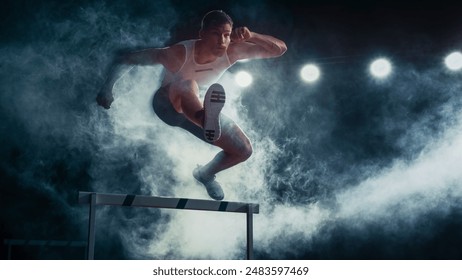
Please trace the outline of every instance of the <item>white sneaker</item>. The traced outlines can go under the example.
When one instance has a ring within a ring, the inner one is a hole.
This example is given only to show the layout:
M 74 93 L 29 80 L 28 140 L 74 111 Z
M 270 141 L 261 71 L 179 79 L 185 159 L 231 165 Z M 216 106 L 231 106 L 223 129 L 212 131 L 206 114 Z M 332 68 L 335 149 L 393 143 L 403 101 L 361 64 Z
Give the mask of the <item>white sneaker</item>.
M 218 140 L 221 135 L 220 118 L 220 113 L 225 104 L 226 99 L 226 95 L 223 87 L 219 84 L 215 83 L 210 86 L 207 91 L 204 100 L 204 125 L 203 127 L 205 139 L 210 142 L 214 142 Z
M 210 197 L 215 200 L 223 200 L 224 196 L 223 190 L 222 189 L 220 185 L 216 180 L 215 182 L 215 176 L 214 176 L 210 179 L 204 179 L 200 171 L 201 166 L 197 166 L 193 171 L 193 177 L 198 181 L 204 185 Z

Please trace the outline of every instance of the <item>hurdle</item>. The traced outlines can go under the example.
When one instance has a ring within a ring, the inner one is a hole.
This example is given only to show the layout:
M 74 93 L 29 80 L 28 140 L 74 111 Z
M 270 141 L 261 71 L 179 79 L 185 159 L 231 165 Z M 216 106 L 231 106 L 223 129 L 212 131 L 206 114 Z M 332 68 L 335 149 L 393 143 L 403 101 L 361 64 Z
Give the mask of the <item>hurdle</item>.
M 225 212 L 246 213 L 247 246 L 246 251 L 246 259 L 250 260 L 253 259 L 253 214 L 259 214 L 259 204 L 239 202 L 206 200 L 196 199 L 138 195 L 122 194 L 114 194 L 90 192 L 81 192 L 80 190 L 78 200 L 79 204 L 89 204 L 89 219 L 87 249 L 87 260 L 94 260 L 95 244 L 96 208 L 97 205 L 106 205 L 132 207 L 162 208 L 171 209 L 188 210 L 211 211 Z

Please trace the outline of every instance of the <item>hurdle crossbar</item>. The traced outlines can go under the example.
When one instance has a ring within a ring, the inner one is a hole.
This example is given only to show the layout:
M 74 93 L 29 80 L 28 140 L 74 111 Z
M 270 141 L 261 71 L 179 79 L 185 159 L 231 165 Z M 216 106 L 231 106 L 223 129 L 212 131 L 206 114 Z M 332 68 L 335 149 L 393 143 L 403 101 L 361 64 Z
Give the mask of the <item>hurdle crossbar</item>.
M 212 211 L 225 212 L 246 213 L 247 221 L 247 259 L 253 259 L 253 214 L 259 214 L 259 204 L 251 203 L 224 201 L 203 200 L 199 199 L 179 198 L 123 194 L 113 194 L 89 192 L 79 192 L 79 204 L 90 204 L 89 219 L 88 243 L 87 254 L 87 259 L 94 259 L 95 235 L 95 228 L 96 212 L 95 205 L 105 205 L 120 206 L 137 207 L 160 208 L 188 210 Z

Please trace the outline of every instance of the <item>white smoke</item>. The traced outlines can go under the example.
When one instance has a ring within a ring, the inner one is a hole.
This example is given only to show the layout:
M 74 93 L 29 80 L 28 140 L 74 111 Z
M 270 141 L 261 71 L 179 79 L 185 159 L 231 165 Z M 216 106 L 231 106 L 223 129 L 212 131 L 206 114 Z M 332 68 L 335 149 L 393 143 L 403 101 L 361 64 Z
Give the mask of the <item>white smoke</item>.
M 397 234 L 412 231 L 417 221 L 430 213 L 437 213 L 445 218 L 461 195 L 462 176 L 460 172 L 462 139 L 460 121 L 451 124 L 440 137 L 429 138 L 425 149 L 411 161 L 397 158 L 393 164 L 375 173 L 356 185 L 336 186 L 333 196 L 336 200 L 335 205 L 322 200 L 304 205 L 295 205 L 290 202 L 276 202 L 265 180 L 265 172 L 271 169 L 272 162 L 282 151 L 269 139 L 255 135 L 251 127 L 234 112 L 240 106 L 238 97 L 227 105 L 227 112 L 253 136 L 255 153 L 250 160 L 220 174 L 218 178 L 225 188 L 228 200 L 251 201 L 260 203 L 261 213 L 255 216 L 255 247 L 261 253 L 277 258 L 289 255 L 295 256 L 309 249 L 314 238 L 320 238 L 319 233 L 325 226 L 340 223 L 347 223 L 351 229 L 364 230 L 373 222 L 378 222 L 383 231 L 392 231 Z M 169 222 L 165 229 L 151 245 L 149 253 L 156 258 L 217 259 L 243 258 L 245 250 L 245 216 L 236 214 L 169 211 Z M 207 198 L 204 190 L 192 180 L 191 171 L 199 160 L 207 161 L 217 151 L 179 131 L 172 131 L 175 135 L 175 144 L 167 137 L 156 144 L 166 147 L 167 152 L 173 163 L 173 172 L 178 180 L 175 195 L 182 197 Z M 226 89 L 237 96 L 242 93 L 231 83 L 230 73 L 222 81 Z M 292 246 L 300 241 L 306 248 L 301 250 Z M 419 127 L 415 127 L 409 134 L 417 135 Z M 306 176 L 299 172 L 293 176 Z
M 340 206 L 338 218 L 347 218 L 351 219 L 360 216 L 361 220 L 368 221 L 378 219 L 391 221 L 402 219 L 406 222 L 412 222 L 416 217 L 436 209 L 444 213 L 448 211 L 454 202 L 453 198 L 460 198 L 462 193 L 462 175 L 459 170 L 462 162 L 462 136 L 459 124 L 448 130 L 444 136 L 436 143 L 430 146 L 422 152 L 420 156 L 410 163 L 399 160 L 391 167 L 384 170 L 378 175 L 363 182 L 351 190 L 339 193 L 338 198 Z

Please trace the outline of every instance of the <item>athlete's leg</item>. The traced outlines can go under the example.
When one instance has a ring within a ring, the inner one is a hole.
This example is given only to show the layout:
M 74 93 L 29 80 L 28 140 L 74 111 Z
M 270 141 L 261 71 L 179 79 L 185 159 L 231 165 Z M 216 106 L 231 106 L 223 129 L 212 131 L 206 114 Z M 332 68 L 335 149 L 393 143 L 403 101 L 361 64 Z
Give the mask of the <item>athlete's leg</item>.
M 212 160 L 201 168 L 201 172 L 205 178 L 213 178 L 215 174 L 240 163 L 248 159 L 251 155 L 253 150 L 250 140 L 236 123 L 224 115 L 223 114 L 221 119 L 222 125 L 222 136 L 212 144 L 224 149 L 216 155 Z
M 169 98 L 173 106 L 178 113 L 183 113 L 190 121 L 199 126 L 203 128 L 203 105 L 199 98 L 199 88 L 196 82 L 192 80 L 185 80 L 183 81 L 175 82 L 170 85 L 169 92 Z
M 225 115 L 221 114 L 220 119 L 222 132 L 220 138 L 212 144 L 223 149 L 223 151 L 219 152 L 212 161 L 201 168 L 201 173 L 209 177 L 213 177 L 216 173 L 233 166 L 248 159 L 252 153 L 252 146 L 248 138 L 236 123 Z M 171 84 L 169 88 L 169 98 L 175 110 L 183 115 L 198 126 L 202 128 L 203 116 L 203 106 L 198 96 L 199 89 L 197 83 L 191 80 L 187 80 Z M 205 141 L 202 135 L 200 138 Z

